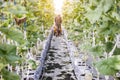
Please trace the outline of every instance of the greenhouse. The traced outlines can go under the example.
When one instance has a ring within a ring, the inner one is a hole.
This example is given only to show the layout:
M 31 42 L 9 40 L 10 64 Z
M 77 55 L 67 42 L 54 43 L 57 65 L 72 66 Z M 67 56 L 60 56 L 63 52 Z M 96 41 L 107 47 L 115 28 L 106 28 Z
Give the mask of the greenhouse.
M 120 22 L 120 0 L 0 0 L 0 80 L 120 80 Z

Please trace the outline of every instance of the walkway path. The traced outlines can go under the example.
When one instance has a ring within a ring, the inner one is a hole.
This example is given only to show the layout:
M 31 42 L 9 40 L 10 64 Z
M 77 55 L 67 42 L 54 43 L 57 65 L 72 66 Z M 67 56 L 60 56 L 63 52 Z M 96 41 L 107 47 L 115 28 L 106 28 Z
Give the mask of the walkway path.
M 76 80 L 73 69 L 73 67 L 72 67 L 69 55 L 66 43 L 65 44 L 65 39 L 61 36 L 62 37 L 57 37 L 53 36 L 51 43 L 51 44 L 50 48 L 47 54 L 47 56 L 44 67 L 43 72 L 43 74 L 40 80 Z

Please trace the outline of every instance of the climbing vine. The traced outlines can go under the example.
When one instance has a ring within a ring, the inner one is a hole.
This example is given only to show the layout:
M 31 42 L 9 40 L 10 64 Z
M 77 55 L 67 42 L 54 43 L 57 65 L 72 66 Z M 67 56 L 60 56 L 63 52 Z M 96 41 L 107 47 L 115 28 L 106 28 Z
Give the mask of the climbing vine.
M 40 45 L 47 35 L 45 35 L 46 30 L 50 28 L 53 23 L 54 11 L 53 4 L 52 0 L 12 0 L 2 0 L 4 1 L 0 1 L 0 78 L 3 80 L 21 80 L 26 74 L 24 71 L 27 69 L 23 67 L 29 67 L 32 69 L 36 69 L 37 65 L 37 64 L 35 61 L 35 55 L 38 55 L 38 51 L 40 51 Z
M 120 25 L 120 1 L 118 0 L 75 0 L 77 1 L 66 0 L 64 5 L 63 8 L 64 9 L 63 11 L 64 25 L 68 30 L 70 37 L 69 35 L 69 39 L 72 39 L 75 43 L 83 52 L 90 53 L 94 56 L 94 59 L 99 59 L 96 61 L 94 61 L 94 65 L 101 74 L 107 75 L 111 75 L 115 77 L 116 77 L 116 73 L 119 72 L 120 60 L 119 61 L 120 53 L 119 55 L 120 49 L 120 48 L 116 46 L 117 44 L 117 35 L 120 34 L 120 29 L 119 31 Z

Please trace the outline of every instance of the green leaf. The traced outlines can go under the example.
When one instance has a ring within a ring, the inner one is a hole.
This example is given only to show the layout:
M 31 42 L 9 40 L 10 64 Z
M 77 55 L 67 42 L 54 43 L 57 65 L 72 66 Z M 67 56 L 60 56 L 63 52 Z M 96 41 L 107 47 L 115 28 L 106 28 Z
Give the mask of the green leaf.
M 2 63 L 0 63 L 0 73 L 2 69 L 5 65 Z
M 101 18 L 102 10 L 97 8 L 96 10 L 91 10 L 86 13 L 85 16 L 92 24 L 99 20 L 100 16 Z
M 8 28 L 10 29 L 6 28 L 0 28 L 0 31 L 6 35 L 6 37 L 7 37 L 13 40 L 19 42 L 17 43 L 23 44 L 25 42 L 23 33 L 21 31 L 13 29 L 14 28 Z
M 21 59 L 18 55 L 6 55 L 5 58 L 7 62 L 13 64 L 14 66 L 15 62 L 22 60 Z
M 34 60 L 30 60 L 28 61 L 29 65 L 32 65 L 32 69 L 36 69 L 37 67 L 36 62 Z
M 116 20 L 120 21 L 120 15 L 116 12 L 112 12 L 112 17 L 118 19 Z
M 99 30 L 98 28 L 98 33 L 101 34 L 105 35 L 105 36 L 110 34 L 111 32 L 109 25 L 109 23 L 107 22 L 103 22 L 105 23 L 101 24 Z
M 90 49 L 90 53 L 94 55 L 95 56 L 101 56 L 104 52 L 104 47 L 102 46 L 97 46 L 93 47 Z
M 101 16 L 102 12 L 107 12 L 107 11 L 111 9 L 109 8 L 111 8 L 113 4 L 113 0 L 102 0 L 95 10 L 90 10 L 85 14 L 85 18 L 86 16 L 87 18 L 92 24 L 99 20 L 99 19 Z
M 3 59 L 3 63 L 8 64 L 6 63 L 11 63 L 11 64 L 15 63 L 15 62 L 20 60 L 21 59 L 18 54 L 17 56 L 16 53 L 16 46 L 8 44 L 3 43 L 5 44 L 0 44 L 0 58 L 2 59 L 3 57 L 4 61 Z
M 119 65 L 120 67 L 120 58 L 119 60 L 120 56 L 120 55 L 118 56 L 113 56 L 109 58 L 98 61 L 95 63 L 95 68 L 96 66 L 98 70 L 101 74 L 106 75 L 114 75 L 120 70 Z
M 29 26 L 28 28 L 27 26 L 27 31 L 35 32 L 39 30 L 39 27 L 37 26 Z
M 24 14 L 29 13 L 24 9 L 26 8 L 20 5 L 15 5 L 17 6 L 13 6 L 13 7 L 8 9 L 8 11 L 15 15 L 22 14 Z
M 113 48 L 114 44 L 111 42 L 106 42 L 105 45 L 105 49 L 108 54 Z
M 10 55 L 8 54 L 16 55 L 16 46 L 14 45 L 7 44 L 3 43 L 5 44 L 0 44 L 0 55 Z
M 106 12 L 109 10 L 110 10 L 110 9 L 112 6 L 114 2 L 114 0 L 103 0 L 101 4 L 102 4 L 101 7 L 103 7 L 103 11 Z
M 114 55 L 120 55 L 120 48 L 115 47 L 117 48 L 114 50 Z
M 16 74 L 12 72 L 7 71 L 9 70 L 3 69 L 2 69 L 1 73 L 4 79 L 5 80 L 20 80 L 20 76 L 19 76 Z

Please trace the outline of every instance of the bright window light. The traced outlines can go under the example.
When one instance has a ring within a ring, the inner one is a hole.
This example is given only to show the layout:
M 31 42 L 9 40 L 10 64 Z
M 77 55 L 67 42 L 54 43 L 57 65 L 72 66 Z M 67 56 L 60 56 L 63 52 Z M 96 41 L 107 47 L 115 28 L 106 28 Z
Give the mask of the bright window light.
M 63 0 L 54 0 L 55 13 L 56 14 L 61 14 L 62 10 L 63 2 Z

